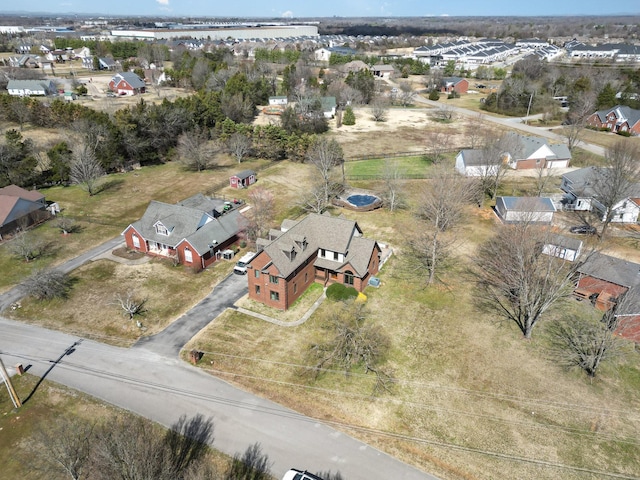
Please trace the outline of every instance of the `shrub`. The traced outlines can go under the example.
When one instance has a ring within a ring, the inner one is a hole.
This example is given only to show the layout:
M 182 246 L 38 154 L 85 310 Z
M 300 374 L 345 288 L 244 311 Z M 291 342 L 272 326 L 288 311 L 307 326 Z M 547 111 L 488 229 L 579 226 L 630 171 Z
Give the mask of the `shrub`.
M 345 109 L 342 123 L 345 125 L 355 125 L 356 121 L 355 112 L 354 114 L 352 107 L 348 105 Z
M 342 284 L 338 283 L 334 283 L 327 288 L 326 295 L 329 299 L 336 301 L 344 301 L 358 296 L 358 292 L 355 288 L 346 286 Z
M 436 89 L 432 89 L 429 94 L 429 100 L 436 101 L 438 101 L 440 97 L 440 93 Z
M 460 94 L 456 91 L 454 90 L 448 95 L 448 99 L 453 99 L 460 98 Z
M 628 131 L 618 131 L 617 134 L 624 137 L 630 137 L 631 135 L 632 134 Z

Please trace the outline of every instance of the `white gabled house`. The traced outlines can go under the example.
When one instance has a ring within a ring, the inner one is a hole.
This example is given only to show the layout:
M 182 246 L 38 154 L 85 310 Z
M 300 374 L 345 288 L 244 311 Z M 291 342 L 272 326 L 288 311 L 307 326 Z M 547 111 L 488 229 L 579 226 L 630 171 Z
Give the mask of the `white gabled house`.
M 486 177 L 492 175 L 496 175 L 502 164 L 502 159 L 498 158 L 489 160 L 485 159 L 482 151 L 478 149 L 463 149 L 457 154 L 455 162 L 455 168 L 461 175 L 469 177 Z
M 598 182 L 604 182 L 609 169 L 604 167 L 585 167 L 562 175 L 561 188 L 565 193 L 562 199 L 563 210 L 576 211 L 591 211 L 597 213 L 602 221 L 606 218 L 607 208 L 599 201 L 596 186 Z M 613 212 L 612 223 L 636 223 L 640 214 L 640 184 L 635 184 L 627 196 L 612 207 Z
M 500 196 L 496 198 L 495 212 L 504 223 L 524 223 L 522 222 L 545 224 L 551 224 L 556 209 L 551 199 L 546 197 L 522 197 Z

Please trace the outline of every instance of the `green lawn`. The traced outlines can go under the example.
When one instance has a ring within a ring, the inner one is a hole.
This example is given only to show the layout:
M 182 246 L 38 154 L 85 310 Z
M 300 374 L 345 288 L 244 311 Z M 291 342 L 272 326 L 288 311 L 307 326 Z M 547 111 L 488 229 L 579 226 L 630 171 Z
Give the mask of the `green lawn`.
M 427 170 L 433 163 L 424 155 L 413 156 L 390 158 L 379 158 L 363 160 L 351 161 L 345 163 L 345 173 L 347 177 L 365 177 L 369 178 L 378 177 L 383 177 L 388 169 L 397 170 L 401 176 L 414 177 L 426 175 Z

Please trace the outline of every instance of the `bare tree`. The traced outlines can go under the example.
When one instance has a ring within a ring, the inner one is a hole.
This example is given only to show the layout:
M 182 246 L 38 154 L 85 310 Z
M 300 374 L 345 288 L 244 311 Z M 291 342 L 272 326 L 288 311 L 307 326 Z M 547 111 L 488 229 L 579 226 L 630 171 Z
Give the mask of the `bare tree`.
M 252 147 L 252 139 L 247 135 L 243 133 L 237 132 L 231 135 L 227 143 L 229 150 L 235 157 L 240 164 L 244 157 L 248 155 L 251 151 Z
M 17 257 L 24 260 L 25 262 L 29 262 L 46 254 L 50 250 L 51 244 L 39 238 L 33 233 L 22 230 L 14 236 L 9 245 L 9 249 L 12 254 Z
M 26 98 L 13 98 L 10 104 L 10 109 L 13 115 L 17 121 L 20 127 L 20 131 L 22 131 L 24 124 L 28 122 L 31 117 L 31 111 L 28 102 L 29 100 Z
M 573 278 L 580 261 L 571 262 L 542 253 L 542 246 L 548 243 L 549 230 L 525 219 L 521 224 L 502 225 L 493 237 L 480 246 L 475 259 L 478 298 L 481 306 L 499 317 L 516 324 L 525 338 L 529 339 L 535 326 L 542 317 L 571 294 L 573 287 Z
M 593 94 L 585 93 L 574 97 L 564 125 L 562 129 L 562 134 L 566 137 L 568 147 L 571 151 L 579 142 L 587 125 L 587 119 L 595 111 L 595 98 Z
M 47 300 L 55 298 L 62 298 L 66 297 L 70 288 L 70 278 L 65 274 L 57 270 L 36 270 L 28 277 L 22 283 L 26 293 L 39 300 Z
M 259 443 L 255 443 L 247 448 L 241 457 L 239 454 L 234 455 L 230 467 L 223 480 L 268 480 L 272 477 L 270 471 L 271 465 L 268 455 L 263 453 Z
M 215 157 L 219 150 L 210 139 L 209 132 L 204 129 L 197 129 L 186 132 L 179 136 L 177 150 L 180 156 L 181 161 L 186 168 L 199 172 L 208 168 L 214 163 Z
M 93 447 L 92 464 L 92 478 L 99 480 L 126 480 L 141 479 L 174 480 L 177 476 L 163 438 L 156 426 L 142 418 L 119 417 L 96 428 L 96 436 Z
M 385 100 L 380 98 L 376 98 L 371 104 L 371 111 L 374 122 L 384 122 L 387 120 L 389 107 Z
M 249 193 L 248 202 L 252 207 L 244 214 L 247 220 L 247 236 L 252 241 L 266 236 L 274 220 L 275 211 L 274 208 L 274 197 L 272 193 L 263 187 L 256 187 Z
M 124 316 L 128 316 L 129 320 L 133 320 L 136 315 L 140 316 L 145 314 L 146 310 L 145 307 L 147 300 L 146 298 L 138 298 L 133 290 L 128 290 L 125 294 L 119 293 L 114 294 L 114 301 L 110 304 L 117 306 L 121 309 Z
M 77 417 L 57 416 L 36 432 L 33 438 L 35 450 L 40 455 L 32 455 L 29 464 L 33 469 L 43 471 L 49 478 L 56 477 L 56 474 L 67 476 L 74 480 L 86 478 L 85 473 L 89 465 L 93 437 L 94 423 Z
M 333 174 L 335 166 L 342 166 L 342 180 L 344 184 L 344 155 L 341 147 L 335 139 L 329 139 L 325 137 L 318 137 L 310 147 L 307 153 L 306 160 L 315 167 L 319 175 L 318 181 L 324 193 L 324 200 L 327 205 L 333 192 L 334 177 Z
M 587 318 L 574 316 L 554 323 L 550 325 L 551 341 L 551 352 L 554 359 L 567 368 L 577 367 L 583 370 L 589 377 L 594 378 L 602 363 L 623 357 L 625 353 L 625 342 L 613 333 L 618 321 L 608 322 L 604 319 Z M 614 313 L 607 312 L 604 316 L 614 320 Z
M 432 119 L 437 122 L 444 123 L 451 123 L 456 120 L 456 116 L 454 110 L 450 107 L 444 105 L 429 113 Z
M 416 94 L 409 82 L 400 82 L 399 85 L 399 91 L 397 95 L 397 99 L 401 102 L 400 103 L 403 107 L 407 107 L 409 105 L 413 104 Z
M 77 224 L 73 218 L 62 215 L 58 215 L 56 218 L 55 227 L 64 235 L 76 232 L 80 230 L 80 226 Z
M 506 133 L 500 133 L 493 131 L 487 131 L 487 135 L 483 146 L 479 152 L 480 158 L 479 179 L 483 192 L 491 198 L 495 198 L 498 190 L 507 171 L 509 154 L 513 157 L 518 156 L 519 150 L 517 136 Z
M 390 338 L 380 326 L 366 322 L 368 312 L 362 303 L 351 300 L 346 302 L 336 302 L 328 313 L 328 324 L 331 331 L 324 342 L 312 344 L 309 349 L 310 358 L 314 363 L 314 371 L 317 378 L 326 367 L 336 367 L 342 369 L 347 376 L 356 365 L 364 368 L 365 373 L 372 372 L 377 376 L 376 390 L 380 388 L 389 388 L 393 378 L 379 366 L 390 347 L 391 343 Z
M 320 213 L 324 212 L 329 205 L 325 188 L 320 183 L 312 186 L 310 190 L 304 192 L 299 205 L 306 211 L 320 214 Z
M 104 169 L 96 157 L 94 151 L 85 144 L 80 144 L 75 147 L 73 151 L 69 177 L 72 182 L 79 185 L 83 189 L 91 196 L 96 193 L 100 179 L 105 175 Z
M 427 148 L 426 148 L 429 159 L 435 164 L 441 163 L 445 159 L 445 154 L 451 150 L 452 137 L 450 132 L 438 129 L 436 130 L 429 130 L 426 134 Z
M 553 180 L 552 169 L 545 166 L 542 163 L 540 166 L 536 167 L 534 181 L 535 179 L 534 189 L 532 193 L 533 196 L 541 196 Z
M 609 225 L 614 219 L 616 215 L 620 214 L 618 204 L 622 202 L 632 194 L 636 194 L 640 184 L 640 150 L 637 145 L 622 138 L 606 150 L 605 156 L 607 168 L 596 168 L 592 169 L 591 187 L 594 193 L 593 198 L 597 209 L 601 210 L 603 217 L 601 236 L 604 236 Z
M 438 272 L 445 266 L 450 256 L 451 247 L 455 240 L 455 236 L 446 234 L 458 225 L 461 220 L 465 207 L 476 199 L 475 184 L 470 180 L 444 168 L 439 168 L 421 194 L 417 211 L 418 216 L 423 222 L 419 224 L 417 232 L 413 234 L 410 240 L 413 256 L 427 272 L 427 285 L 431 284 L 436 280 Z
M 380 194 L 385 206 L 392 213 L 404 205 L 404 185 L 398 165 L 397 161 L 393 160 L 386 160 L 383 171 L 383 179 L 384 185 Z
M 468 146 L 472 149 L 481 148 L 488 137 L 488 132 L 490 129 L 487 125 L 485 117 L 481 112 L 476 115 L 468 118 L 465 128 L 465 137 L 469 142 Z

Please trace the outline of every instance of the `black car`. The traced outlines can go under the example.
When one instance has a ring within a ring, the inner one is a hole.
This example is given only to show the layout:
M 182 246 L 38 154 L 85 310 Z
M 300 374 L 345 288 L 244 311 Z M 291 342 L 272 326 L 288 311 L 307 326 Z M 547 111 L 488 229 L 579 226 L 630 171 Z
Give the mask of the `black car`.
M 574 226 L 569 229 L 570 233 L 586 235 L 594 235 L 596 232 L 596 228 L 592 226 L 588 225 L 577 225 L 579 226 Z

